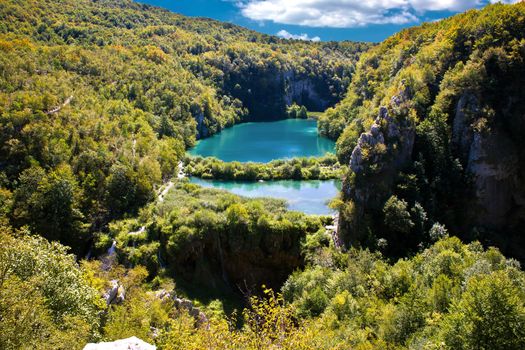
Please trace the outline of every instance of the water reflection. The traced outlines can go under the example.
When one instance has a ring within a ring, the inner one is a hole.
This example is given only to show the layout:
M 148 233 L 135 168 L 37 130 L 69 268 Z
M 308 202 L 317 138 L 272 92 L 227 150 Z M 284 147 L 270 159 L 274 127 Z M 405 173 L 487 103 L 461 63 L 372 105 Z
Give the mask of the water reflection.
M 321 137 L 317 134 L 317 124 L 316 120 L 288 119 L 275 122 L 263 122 L 239 124 L 225 130 L 209 138 L 199 141 L 195 147 L 188 152 L 193 155 L 210 156 L 226 161 L 255 162 L 268 162 L 274 159 L 281 159 L 297 157 L 322 156 L 329 152 L 335 153 L 335 143 L 327 138 Z
M 192 177 L 190 182 L 206 187 L 227 190 L 235 194 L 252 198 L 259 197 L 270 197 L 283 199 L 287 201 L 289 210 L 295 210 L 304 212 L 308 214 L 327 215 L 333 212 L 327 205 L 330 200 L 336 197 L 341 188 L 341 182 L 338 180 L 328 180 L 324 181 L 316 180 L 308 180 L 304 181 L 292 180 L 288 180 L 257 182 L 226 181 L 214 180 L 205 180 Z

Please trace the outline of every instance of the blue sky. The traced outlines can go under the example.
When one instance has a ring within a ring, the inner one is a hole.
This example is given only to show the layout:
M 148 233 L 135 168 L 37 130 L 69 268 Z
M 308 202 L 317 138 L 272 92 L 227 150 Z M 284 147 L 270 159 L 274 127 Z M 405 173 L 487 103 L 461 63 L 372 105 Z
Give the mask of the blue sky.
M 140 0 L 139 2 L 146 3 L 166 8 L 174 12 L 190 16 L 210 17 L 221 21 L 230 22 L 265 33 L 288 38 L 299 38 L 318 41 L 341 40 L 369 41 L 378 42 L 403 28 L 419 24 L 426 21 L 434 21 L 471 8 L 480 8 L 491 2 L 498 2 L 498 0 Z M 518 2 L 516 0 L 502 0 L 506 3 Z

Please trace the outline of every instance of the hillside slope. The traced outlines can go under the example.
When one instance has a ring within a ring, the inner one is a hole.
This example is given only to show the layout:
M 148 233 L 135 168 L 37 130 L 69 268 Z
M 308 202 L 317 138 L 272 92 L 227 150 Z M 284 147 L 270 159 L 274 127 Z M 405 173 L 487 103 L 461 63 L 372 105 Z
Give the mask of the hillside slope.
M 513 5 L 492 5 L 480 10 L 473 10 L 436 23 L 430 23 L 400 32 L 363 55 L 346 98 L 334 109 L 329 110 L 321 120 L 321 131 L 338 139 L 338 157 L 353 169 L 345 182 L 341 224 L 347 242 L 375 247 L 387 245 L 386 252 L 398 256 L 417 249 L 418 245 L 430 241 L 429 232 L 443 224 L 452 232 L 468 240 L 477 239 L 502 247 L 505 251 L 521 258 L 525 257 L 523 229 L 525 222 L 525 154 L 521 146 L 525 130 L 525 3 Z
M 172 177 L 186 148 L 194 144 L 196 138 L 210 135 L 243 120 L 284 117 L 286 106 L 294 102 L 319 110 L 339 100 L 348 86 L 357 56 L 369 45 L 349 43 L 315 43 L 283 40 L 228 24 L 206 19 L 191 19 L 160 9 L 126 0 L 110 1 L 74 0 L 16 1 L 0 1 L 0 185 L 3 189 L 2 204 L 11 223 L 17 227 L 25 225 L 51 239 L 57 239 L 79 251 L 95 231 L 104 230 L 107 221 L 136 211 L 154 197 L 154 190 L 163 180 Z

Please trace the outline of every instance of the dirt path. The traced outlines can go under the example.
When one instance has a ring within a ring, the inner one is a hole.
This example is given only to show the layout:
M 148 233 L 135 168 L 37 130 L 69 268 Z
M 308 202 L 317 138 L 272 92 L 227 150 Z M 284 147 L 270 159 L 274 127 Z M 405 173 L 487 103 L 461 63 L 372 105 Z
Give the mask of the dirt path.
M 65 107 L 70 103 L 73 98 L 73 94 L 66 99 L 62 105 L 58 106 L 55 108 L 46 112 L 47 115 L 51 114 L 58 113 L 61 109 Z
M 169 191 L 174 185 L 174 182 L 170 181 L 169 181 L 162 190 L 158 196 L 157 200 L 160 202 L 163 202 L 166 195 Z

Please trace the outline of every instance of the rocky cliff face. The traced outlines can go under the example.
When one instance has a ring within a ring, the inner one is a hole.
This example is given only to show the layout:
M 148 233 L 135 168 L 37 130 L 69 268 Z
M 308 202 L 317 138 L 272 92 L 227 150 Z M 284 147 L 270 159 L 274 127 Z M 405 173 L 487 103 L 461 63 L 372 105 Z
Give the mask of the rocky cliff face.
M 524 202 L 525 180 L 525 153 L 521 145 L 525 134 L 525 23 L 523 19 L 525 7 L 520 3 L 512 6 L 493 5 L 439 22 L 400 32 L 361 56 L 345 99 L 323 117 L 324 129 L 335 134 L 344 126 L 339 143 L 338 156 L 348 162 L 352 171 L 344 185 L 345 202 L 341 204 L 341 227 L 351 241 L 378 249 L 378 240 L 388 241 L 387 254 L 400 256 L 415 251 L 432 240 L 431 227 L 444 225 L 450 233 L 468 241 L 476 240 L 502 248 L 506 254 L 525 259 L 525 217 Z M 384 105 L 372 126 L 370 109 L 379 108 Z M 364 130 L 363 134 L 356 140 L 355 134 Z M 399 85 L 407 86 L 400 94 Z M 358 143 L 352 153 L 348 149 Z
M 469 148 L 469 154 L 467 166 L 468 171 L 473 175 L 476 192 L 477 201 L 482 210 L 476 219 L 479 224 L 500 229 L 513 221 L 514 214 L 524 213 L 525 207 L 525 192 L 523 188 L 522 165 L 520 165 L 517 146 L 507 137 L 503 131 L 495 130 L 488 135 L 477 133 L 473 134 L 472 141 Z
M 469 224 L 485 230 L 511 233 L 520 231 L 525 220 L 525 162 L 524 153 L 517 139 L 508 129 L 509 116 L 502 114 L 495 117 L 495 121 L 489 126 L 483 128 L 477 127 L 482 119 L 480 103 L 476 97 L 470 94 L 462 94 L 457 104 L 453 122 L 452 147 L 456 149 L 467 172 L 471 175 L 475 198 L 471 201 L 472 220 Z M 523 237 L 518 236 L 502 244 L 521 256 L 518 247 L 512 247 L 512 242 L 523 241 Z
M 197 138 L 200 139 L 205 138 L 209 136 L 209 131 L 205 123 L 205 118 L 203 112 L 199 113 L 195 116 L 195 119 L 197 123 Z
M 303 105 L 308 109 L 314 111 L 323 111 L 330 106 L 335 104 L 340 98 L 338 93 L 342 95 L 342 91 L 333 91 L 329 81 L 321 76 L 310 76 L 299 73 L 291 69 L 280 70 L 275 68 L 263 70 L 249 68 L 239 73 L 225 72 L 226 80 L 224 88 L 225 92 L 235 98 L 239 99 L 248 110 L 248 119 L 253 121 L 281 119 L 285 117 L 286 107 L 295 102 L 299 105 Z
M 218 289 L 225 287 L 235 291 L 260 288 L 262 284 L 278 289 L 290 274 L 304 263 L 301 253 L 300 244 L 302 233 L 298 232 L 286 236 L 268 234 L 261 238 L 251 237 L 240 232 L 233 234 L 222 232 L 220 233 L 211 233 L 203 239 L 196 239 L 189 243 L 177 256 L 168 256 L 169 263 L 177 274 L 186 280 L 196 284 Z
M 284 73 L 282 78 L 284 82 L 284 101 L 287 106 L 291 106 L 294 102 L 299 105 L 303 105 L 310 110 L 323 111 L 329 107 L 334 101 L 330 101 L 327 95 L 327 88 L 325 87 L 321 88 L 315 86 L 323 86 L 318 82 L 316 83 L 313 79 L 299 76 L 294 71 L 288 71 Z
M 378 115 L 368 132 L 363 133 L 359 138 L 357 144 L 352 153 L 349 166 L 355 176 L 355 182 L 351 185 L 344 188 L 344 196 L 355 204 L 354 221 L 349 227 L 348 219 L 341 215 L 339 223 L 348 242 L 352 244 L 363 240 L 363 232 L 359 230 L 364 214 L 369 210 L 379 210 L 390 194 L 396 173 L 410 162 L 413 151 L 415 135 L 415 126 L 403 113 L 404 106 L 408 100 L 408 91 L 402 88 L 399 94 L 392 98 L 388 107 L 380 107 Z
M 479 97 L 471 93 L 465 93 L 457 98 L 450 121 L 450 135 L 448 147 L 451 158 L 456 160 L 466 179 L 470 179 L 465 186 L 472 187 L 467 192 L 459 188 L 447 194 L 446 200 L 454 204 L 454 196 L 463 196 L 468 192 L 470 197 L 461 199 L 459 207 L 450 207 L 450 210 L 462 213 L 460 222 L 445 222 L 449 227 L 454 229 L 454 234 L 464 234 L 468 236 L 470 232 L 477 232 L 471 238 L 487 240 L 518 257 L 525 256 L 520 245 L 525 239 L 520 233 L 525 221 L 525 160 L 524 153 L 515 135 L 509 131 L 509 116 L 502 113 L 494 116 L 490 122 L 484 119 L 484 110 Z M 369 130 L 360 136 L 350 160 L 350 168 L 355 175 L 353 186 L 345 186 L 345 197 L 356 205 L 351 225 L 347 218 L 342 217 L 340 224 L 349 244 L 366 241 L 366 233 L 359 230 L 367 214 L 381 218 L 381 211 L 385 202 L 390 196 L 399 192 L 396 188 L 399 175 L 403 171 L 414 171 L 414 165 L 419 156 L 414 147 L 416 137 L 415 126 L 404 116 L 403 105 L 410 100 L 406 90 L 393 97 L 388 107 L 381 107 L 377 118 Z

